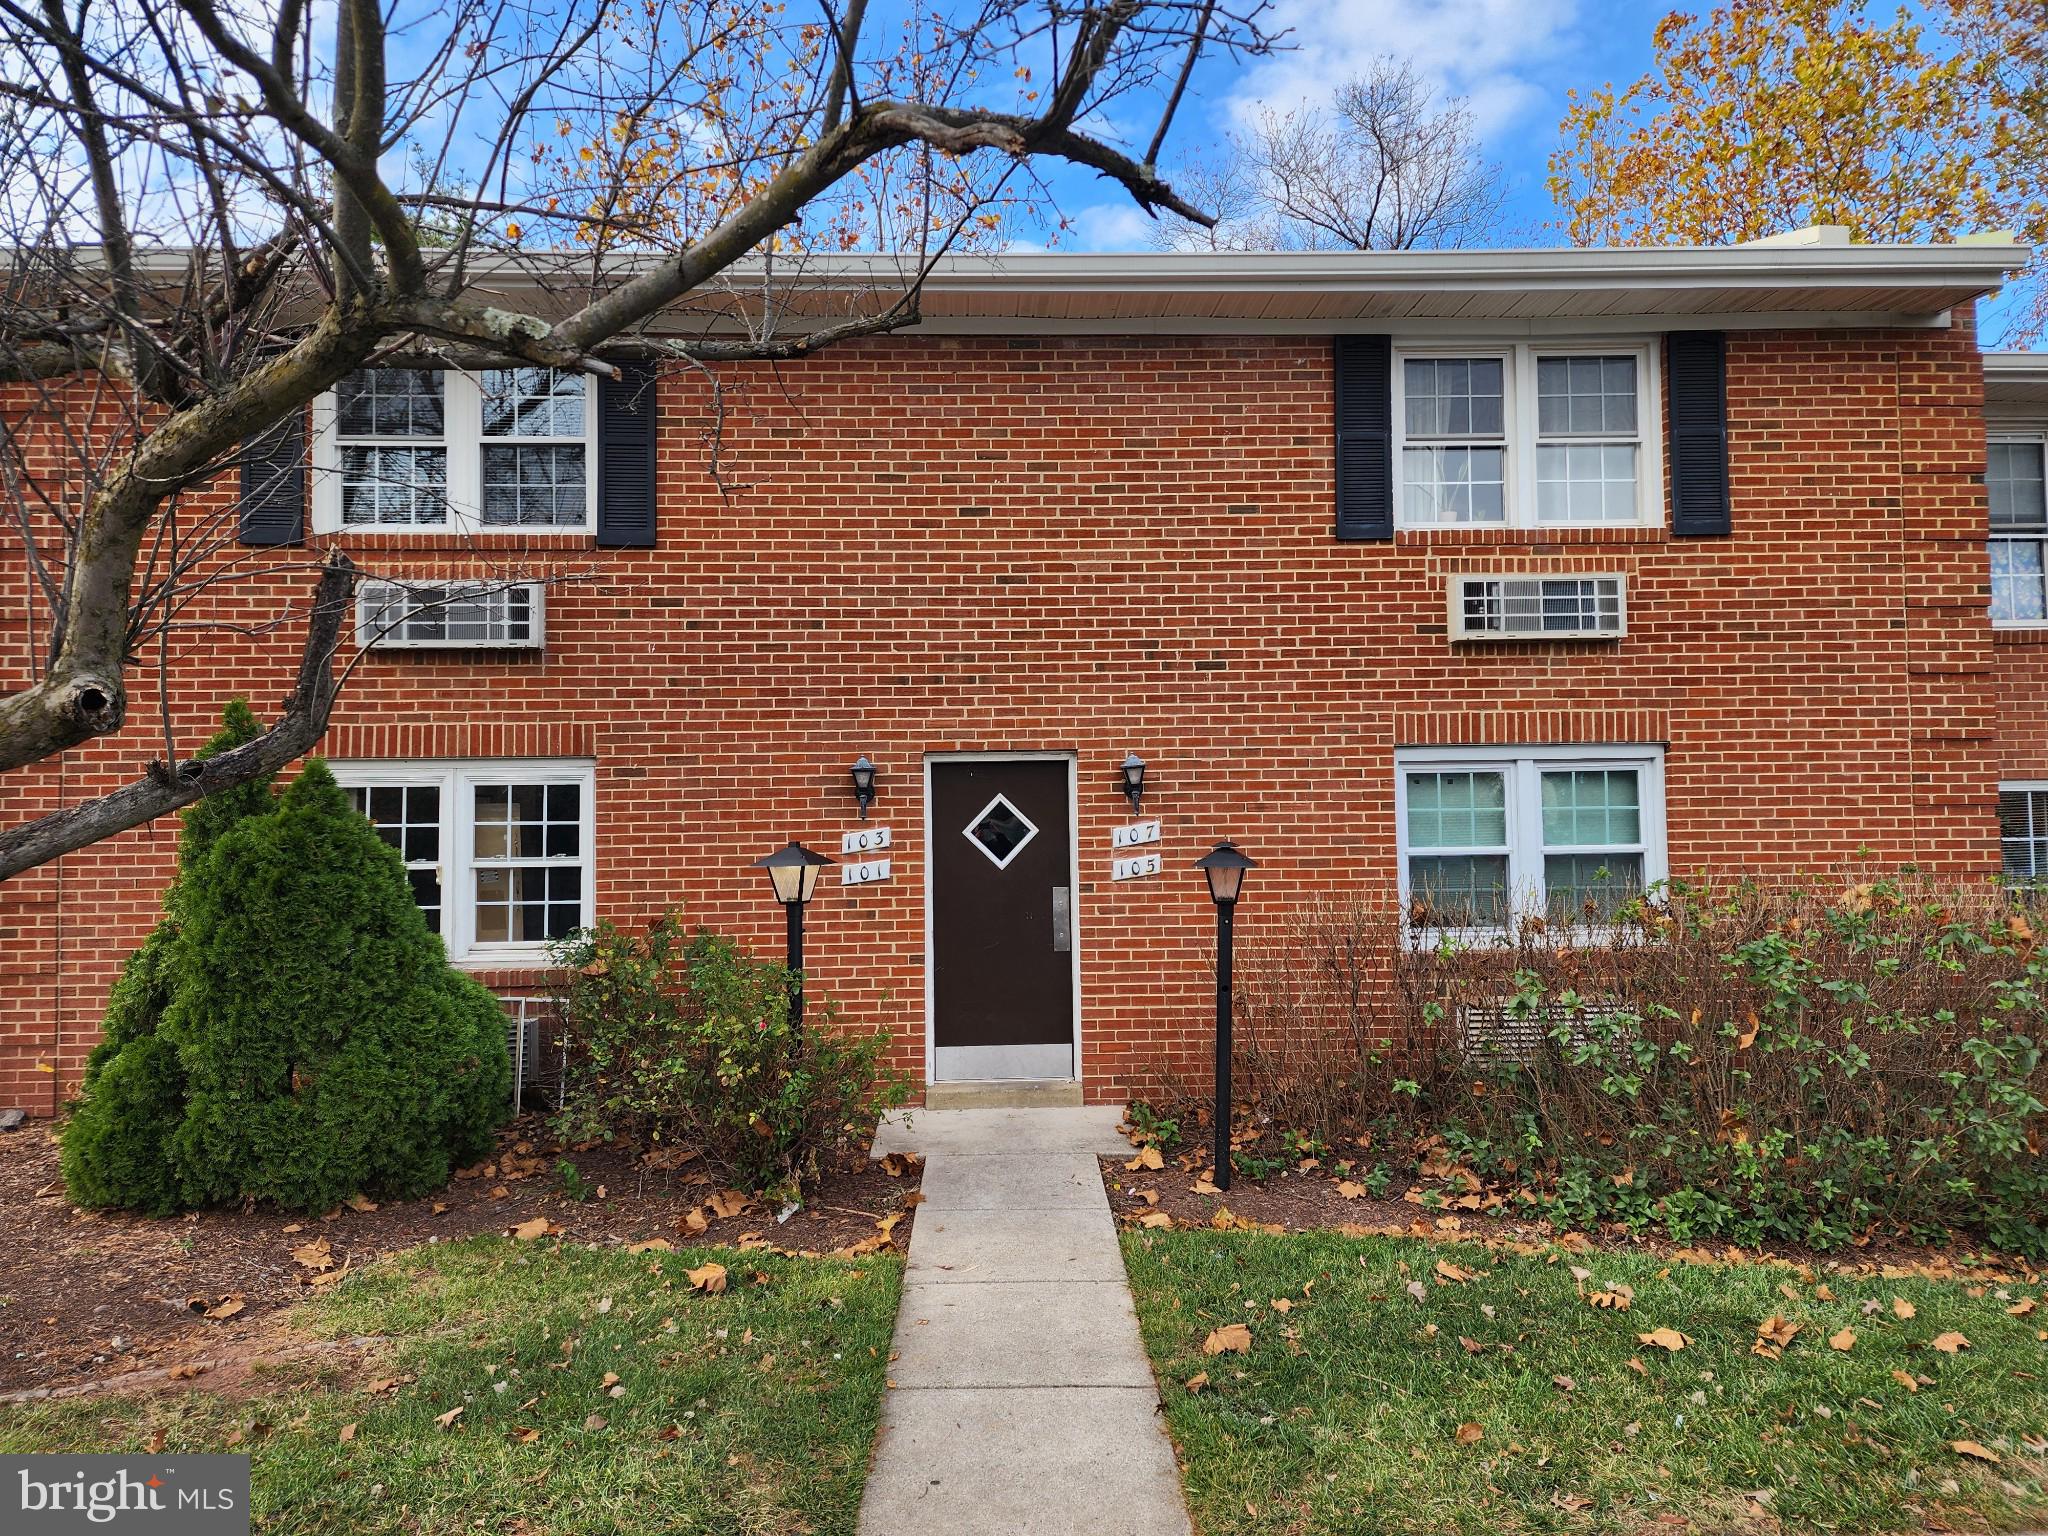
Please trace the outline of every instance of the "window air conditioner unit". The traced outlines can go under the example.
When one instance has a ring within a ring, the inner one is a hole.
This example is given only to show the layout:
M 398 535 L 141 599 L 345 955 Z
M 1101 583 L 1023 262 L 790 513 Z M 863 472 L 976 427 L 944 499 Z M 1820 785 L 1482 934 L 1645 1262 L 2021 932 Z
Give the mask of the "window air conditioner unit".
M 1626 634 L 1626 581 L 1622 575 L 1517 576 L 1519 575 L 1453 575 L 1448 582 L 1449 635 L 1452 641 L 1614 639 Z
M 357 637 L 363 645 L 386 649 L 538 649 L 544 640 L 542 584 L 526 582 L 474 582 L 428 583 L 369 581 L 358 590 Z

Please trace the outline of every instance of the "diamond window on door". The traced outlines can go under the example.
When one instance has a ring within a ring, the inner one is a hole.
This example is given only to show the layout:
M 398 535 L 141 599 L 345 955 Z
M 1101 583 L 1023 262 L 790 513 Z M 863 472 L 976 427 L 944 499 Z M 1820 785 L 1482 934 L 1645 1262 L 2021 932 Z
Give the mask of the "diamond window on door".
M 1036 826 L 1002 794 L 998 794 L 972 819 L 964 830 L 964 835 L 984 853 L 998 869 L 1004 869 L 1038 833 Z

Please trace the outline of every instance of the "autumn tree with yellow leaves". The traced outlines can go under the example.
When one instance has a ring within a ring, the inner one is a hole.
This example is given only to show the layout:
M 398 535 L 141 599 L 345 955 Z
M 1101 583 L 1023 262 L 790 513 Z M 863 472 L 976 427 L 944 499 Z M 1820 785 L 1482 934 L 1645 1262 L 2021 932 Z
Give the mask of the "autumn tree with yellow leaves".
M 1815 224 L 1846 226 L 1856 240 L 1876 242 L 1943 240 L 2004 227 L 2039 248 L 2048 242 L 2048 7 L 2035 0 L 1929 0 L 1922 13 L 1874 14 L 1866 0 L 1736 0 L 1705 15 L 1672 12 L 1654 30 L 1655 67 L 1631 85 L 1571 93 L 1548 183 L 1577 244 L 1732 244 Z M 2016 280 L 2003 340 L 2018 346 L 2048 333 L 2048 287 L 2040 259 Z

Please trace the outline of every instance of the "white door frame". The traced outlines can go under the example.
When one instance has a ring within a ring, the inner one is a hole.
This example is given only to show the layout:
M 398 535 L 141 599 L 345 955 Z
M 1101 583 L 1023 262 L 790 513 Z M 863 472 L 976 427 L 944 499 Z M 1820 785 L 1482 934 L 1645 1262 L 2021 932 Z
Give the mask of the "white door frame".
M 1073 1038 L 1073 1082 L 1082 1078 L 1082 1025 L 1080 861 L 1078 802 L 1078 754 L 1074 751 L 1049 751 L 975 751 L 927 752 L 923 755 L 922 778 L 923 864 L 925 1081 L 929 1084 L 937 1080 L 934 931 L 933 926 L 934 868 L 934 837 L 932 779 L 934 766 L 981 762 L 1058 762 L 1067 766 L 1071 898 L 1070 902 Z

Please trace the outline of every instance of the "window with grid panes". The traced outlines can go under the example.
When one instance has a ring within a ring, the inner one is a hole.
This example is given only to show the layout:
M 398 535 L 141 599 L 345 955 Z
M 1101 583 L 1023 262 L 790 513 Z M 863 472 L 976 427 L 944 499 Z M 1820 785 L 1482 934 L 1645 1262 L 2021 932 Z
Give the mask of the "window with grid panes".
M 1990 527 L 1991 613 L 1994 624 L 2009 626 L 2048 625 L 2048 540 L 2048 472 L 2044 472 L 2044 442 L 2039 439 L 1992 440 L 1987 446 L 1986 482 Z
M 545 959 L 546 946 L 592 921 L 592 764 L 551 761 L 335 763 L 336 778 L 379 833 L 405 860 L 415 899 L 455 960 L 473 963 L 528 963 Z
M 1426 928 L 1499 930 L 1525 915 L 1596 925 L 1610 921 L 1617 907 L 1662 877 L 1661 754 L 1654 749 L 1474 749 L 1414 749 L 1398 754 L 1399 850 L 1404 898 L 1414 922 Z
M 2048 784 L 2007 784 L 2000 787 L 1998 807 L 2003 871 L 2009 880 L 2030 884 L 2048 883 Z
M 583 532 L 593 529 L 595 389 L 586 375 L 563 370 L 526 367 L 466 372 L 371 368 L 349 375 L 315 405 L 314 508 L 316 532 L 368 527 L 427 532 L 508 529 L 548 532 Z
M 1645 491 L 1652 445 L 1644 426 L 1653 417 L 1651 348 L 1639 345 L 1585 351 L 1532 342 L 1453 353 L 1436 349 L 1397 348 L 1400 522 L 1415 528 L 1453 525 L 1592 526 L 1637 524 L 1655 521 L 1660 509 Z

